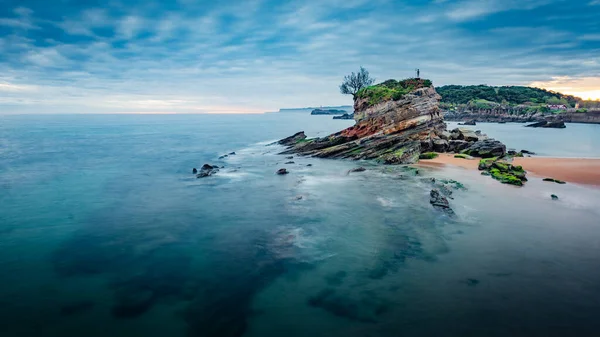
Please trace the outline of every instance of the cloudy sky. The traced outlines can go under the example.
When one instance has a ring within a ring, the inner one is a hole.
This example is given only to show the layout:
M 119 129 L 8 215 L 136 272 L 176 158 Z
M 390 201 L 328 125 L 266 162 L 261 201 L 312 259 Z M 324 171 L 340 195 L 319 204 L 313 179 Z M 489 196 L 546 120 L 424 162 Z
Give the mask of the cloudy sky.
M 600 98 L 600 0 L 313 0 L 307 1 L 265 0 L 102 0 L 0 0 L 0 113 L 177 113 L 262 112 L 287 107 L 351 104 L 351 97 L 339 95 L 338 86 L 343 76 L 363 65 L 379 80 L 411 77 L 416 67 L 436 84 L 538 85 L 586 97 Z

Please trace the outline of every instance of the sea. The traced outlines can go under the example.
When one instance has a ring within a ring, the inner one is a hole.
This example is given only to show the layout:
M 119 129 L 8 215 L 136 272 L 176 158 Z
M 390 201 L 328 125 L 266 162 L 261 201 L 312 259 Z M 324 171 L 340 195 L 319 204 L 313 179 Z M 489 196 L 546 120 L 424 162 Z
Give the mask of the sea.
M 547 183 L 533 176 L 524 188 L 503 185 L 474 171 L 454 167 L 384 166 L 373 163 L 280 155 L 284 149 L 274 141 L 304 130 L 309 137 L 322 137 L 354 123 L 297 111 L 254 115 L 0 115 L 0 337 L 110 337 L 199 336 L 291 337 L 500 336 L 600 336 L 600 189 L 591 186 Z M 482 124 L 473 127 L 506 143 L 509 148 L 532 150 L 542 156 L 600 158 L 600 125 L 568 124 L 566 129 L 529 129 L 520 124 Z M 429 192 L 438 181 L 450 183 L 452 215 L 436 210 L 429 204 Z M 221 167 L 219 173 L 199 180 L 191 171 L 207 163 Z M 283 167 L 291 173 L 281 176 L 274 172 Z M 348 172 L 362 166 L 365 172 Z

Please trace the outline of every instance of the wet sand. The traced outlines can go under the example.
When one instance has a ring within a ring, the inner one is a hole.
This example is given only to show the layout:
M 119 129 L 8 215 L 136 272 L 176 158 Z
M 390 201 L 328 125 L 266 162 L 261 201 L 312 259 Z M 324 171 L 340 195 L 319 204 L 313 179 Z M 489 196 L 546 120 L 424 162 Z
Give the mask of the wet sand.
M 543 178 L 552 178 L 562 180 L 567 182 L 600 186 L 600 159 L 564 158 L 526 157 L 528 158 L 514 158 L 514 165 L 521 165 L 530 175 Z M 469 169 L 477 170 L 479 161 L 478 158 L 472 160 L 456 158 L 451 154 L 440 154 L 437 158 L 430 160 L 421 160 L 418 165 L 431 166 L 438 166 L 450 165 L 457 166 Z

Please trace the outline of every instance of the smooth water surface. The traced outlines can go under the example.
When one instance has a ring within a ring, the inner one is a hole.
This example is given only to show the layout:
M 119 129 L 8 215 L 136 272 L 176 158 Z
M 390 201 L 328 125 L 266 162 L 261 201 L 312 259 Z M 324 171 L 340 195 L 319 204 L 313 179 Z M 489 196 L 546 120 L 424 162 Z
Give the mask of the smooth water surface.
M 378 166 L 374 164 L 280 156 L 281 147 L 269 143 L 303 129 L 310 136 L 323 136 L 352 124 L 325 116 L 281 113 L 261 115 L 20 116 L 0 117 L 0 336 L 17 336 L 375 336 L 598 336 L 600 332 L 600 209 L 600 190 L 583 186 L 548 184 L 534 178 L 522 189 L 502 185 L 475 172 L 454 168 L 438 169 Z M 433 178 L 451 178 L 462 182 L 467 189 L 455 189 L 450 202 L 456 213 L 454 218 L 434 210 L 428 202 Z M 205 163 L 226 166 L 215 176 L 197 180 L 190 170 Z M 364 165 L 366 172 L 348 174 L 348 169 Z M 284 166 L 292 173 L 281 177 L 273 173 Z M 560 201 L 551 201 L 550 194 L 560 195 Z M 218 159 L 233 150 L 237 154 Z

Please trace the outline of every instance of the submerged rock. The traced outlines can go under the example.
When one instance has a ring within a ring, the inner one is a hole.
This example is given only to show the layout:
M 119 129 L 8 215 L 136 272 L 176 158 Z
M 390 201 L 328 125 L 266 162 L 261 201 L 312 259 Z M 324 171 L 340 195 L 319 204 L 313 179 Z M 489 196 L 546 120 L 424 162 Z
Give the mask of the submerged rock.
M 279 175 L 284 175 L 289 174 L 289 171 L 286 170 L 288 169 L 282 168 L 280 169 L 275 173 Z
M 192 172 L 194 173 L 192 174 L 197 174 L 198 172 L 199 171 L 195 168 L 193 168 Z
M 544 178 L 543 181 L 548 182 L 554 182 L 560 184 L 566 184 L 566 182 L 552 178 Z
M 553 200 L 559 200 L 559 197 L 557 195 L 553 194 L 551 196 L 552 201 Z
M 285 163 L 287 165 L 291 164 L 295 164 L 295 162 L 294 161 L 290 161 Z
M 363 167 L 358 167 L 360 168 L 355 168 L 348 171 L 348 174 L 352 173 L 363 172 L 367 170 Z

